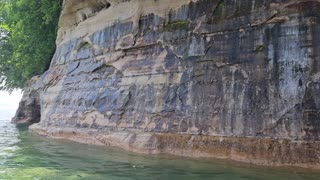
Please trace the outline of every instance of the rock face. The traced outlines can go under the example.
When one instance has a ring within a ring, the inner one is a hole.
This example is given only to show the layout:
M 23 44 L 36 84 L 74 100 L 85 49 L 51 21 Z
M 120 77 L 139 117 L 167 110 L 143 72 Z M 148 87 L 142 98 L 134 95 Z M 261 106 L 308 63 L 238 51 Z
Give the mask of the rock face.
M 114 145 L 133 151 L 147 153 L 168 153 L 185 156 L 229 158 L 241 161 L 267 165 L 290 165 L 314 168 L 320 168 L 320 50 L 320 1 L 316 0 L 173 0 L 65 0 L 61 17 L 57 41 L 57 49 L 50 68 L 37 82 L 33 89 L 40 95 L 41 121 L 29 128 L 34 132 L 56 138 L 64 138 L 86 143 Z
M 31 124 L 40 122 L 41 116 L 41 109 L 39 95 L 39 89 L 41 86 L 41 82 L 39 81 L 39 77 L 33 77 L 27 84 L 24 90 L 24 93 L 22 98 L 19 104 L 19 107 L 14 118 L 12 118 L 12 123 L 19 124 Z M 37 86 L 37 81 L 39 86 Z

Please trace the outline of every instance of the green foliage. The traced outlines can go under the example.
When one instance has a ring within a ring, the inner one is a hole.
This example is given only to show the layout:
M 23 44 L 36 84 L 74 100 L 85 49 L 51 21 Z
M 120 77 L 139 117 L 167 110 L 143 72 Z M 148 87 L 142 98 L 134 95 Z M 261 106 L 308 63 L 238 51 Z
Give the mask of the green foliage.
M 166 25 L 166 30 L 173 31 L 187 29 L 189 25 L 189 21 L 185 20 L 179 20 L 171 22 Z
M 61 4 L 61 0 L 0 0 L 0 82 L 0 90 L 12 90 L 16 88 L 22 88 L 27 80 L 29 80 L 32 76 L 41 74 L 48 68 L 55 49 L 55 41 Z

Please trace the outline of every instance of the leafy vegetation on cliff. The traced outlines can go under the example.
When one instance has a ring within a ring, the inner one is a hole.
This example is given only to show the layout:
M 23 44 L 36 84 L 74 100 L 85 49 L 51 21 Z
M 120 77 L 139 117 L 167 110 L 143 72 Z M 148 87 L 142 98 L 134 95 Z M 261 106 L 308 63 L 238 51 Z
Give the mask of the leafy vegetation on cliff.
M 22 88 L 27 80 L 29 80 L 32 76 L 41 74 L 48 68 L 55 49 L 55 41 L 62 0 L 0 0 L 0 82 L 0 90 L 11 90 L 17 88 Z

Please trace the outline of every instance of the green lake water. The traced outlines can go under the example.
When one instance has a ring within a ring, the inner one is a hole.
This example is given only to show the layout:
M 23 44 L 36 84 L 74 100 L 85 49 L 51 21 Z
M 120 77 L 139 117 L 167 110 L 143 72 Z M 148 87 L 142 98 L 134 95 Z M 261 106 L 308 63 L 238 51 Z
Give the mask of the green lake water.
M 222 180 L 244 180 L 248 179 L 265 180 L 272 180 L 320 179 L 320 173 L 296 168 L 274 168 L 260 167 L 228 161 L 202 159 L 198 160 L 179 157 L 162 155 L 160 156 L 148 156 L 125 152 L 116 148 L 101 147 L 85 145 L 66 141 L 60 141 L 44 138 L 30 133 L 24 128 L 18 129 L 13 125 L 9 123 L 9 117 L 13 115 L 11 111 L 0 112 L 0 179 L 35 180 L 45 179 L 49 180 L 54 179 L 58 180 L 69 179 L 85 179 L 92 180 L 96 179 L 117 180 L 142 180 L 146 179 L 181 180 L 213 179 Z

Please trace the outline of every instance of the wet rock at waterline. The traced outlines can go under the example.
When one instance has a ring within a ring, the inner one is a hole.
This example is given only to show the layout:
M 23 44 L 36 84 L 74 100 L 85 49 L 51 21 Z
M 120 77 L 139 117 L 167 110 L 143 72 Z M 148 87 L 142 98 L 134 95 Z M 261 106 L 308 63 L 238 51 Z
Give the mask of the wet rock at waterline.
M 315 0 L 286 0 L 282 1 L 268 0 L 229 1 L 225 0 L 132 0 L 120 1 L 94 0 L 76 1 L 66 0 L 61 15 L 57 40 L 57 49 L 49 70 L 41 76 L 35 85 L 28 86 L 31 93 L 34 89 L 40 97 L 40 107 L 34 107 L 41 110 L 41 121 L 31 126 L 31 130 L 40 134 L 55 138 L 63 138 L 86 143 L 113 145 L 133 151 L 145 153 L 168 153 L 186 156 L 227 158 L 252 163 L 268 165 L 289 165 L 313 168 L 320 168 L 319 150 L 320 118 L 320 65 L 319 61 L 320 43 L 320 31 L 319 18 L 320 2 Z M 20 109 L 25 107 L 22 102 Z

